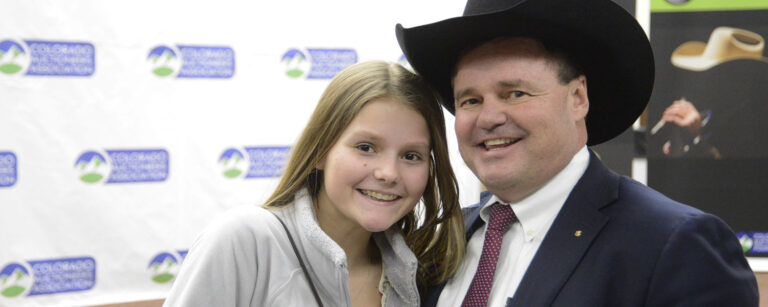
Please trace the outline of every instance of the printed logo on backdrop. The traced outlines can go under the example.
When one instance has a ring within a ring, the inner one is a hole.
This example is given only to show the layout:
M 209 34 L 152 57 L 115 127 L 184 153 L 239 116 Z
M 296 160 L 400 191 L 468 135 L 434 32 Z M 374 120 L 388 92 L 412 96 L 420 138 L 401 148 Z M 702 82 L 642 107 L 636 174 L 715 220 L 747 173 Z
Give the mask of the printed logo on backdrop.
M 242 150 L 234 148 L 227 148 L 221 155 L 219 159 L 219 164 L 222 170 L 222 174 L 227 178 L 244 178 L 248 179 L 255 178 L 272 178 L 280 176 L 290 156 L 290 146 L 260 146 L 258 147 L 246 147 Z
M 310 62 L 305 53 L 297 49 L 291 49 L 283 54 L 281 61 L 286 67 L 285 73 L 288 77 L 293 78 L 297 78 L 302 77 L 305 73 L 309 71 L 310 66 Z
M 106 150 L 104 154 L 97 151 L 85 151 L 78 157 L 75 163 L 75 167 L 79 174 L 79 179 L 83 182 L 91 184 L 101 182 L 108 184 L 120 183 L 163 182 L 168 178 L 169 172 L 169 153 L 164 149 L 134 149 L 130 150 Z
M 85 151 L 76 159 L 75 166 L 81 175 L 79 177 L 82 182 L 89 183 L 93 183 L 100 182 L 110 174 L 111 168 L 104 154 L 94 151 Z
M 233 48 L 222 46 L 198 46 L 182 45 L 172 46 L 158 45 L 151 49 L 147 58 L 153 74 L 159 77 L 167 78 L 232 78 L 235 71 L 235 57 Z
M 0 188 L 13 186 L 16 183 L 18 175 L 17 176 L 18 171 L 16 155 L 12 152 L 6 152 L 0 151 Z
M 249 168 L 249 162 L 240 150 L 231 148 L 223 152 L 219 159 L 219 163 L 223 170 L 223 175 L 228 178 L 238 178 L 244 176 L 247 172 Z
M 13 262 L 5 265 L 0 272 L 0 298 L 13 298 L 24 296 L 46 295 L 66 292 L 85 291 L 94 287 L 96 280 L 96 261 L 91 257 L 79 257 L 75 258 L 66 258 L 29 261 L 25 263 Z
M 161 45 L 152 49 L 149 54 L 147 59 L 151 66 L 153 74 L 160 77 L 175 77 L 178 73 L 181 66 L 180 52 L 173 48 Z
M 148 268 L 152 275 L 152 280 L 157 283 L 165 283 L 169 282 L 174 279 L 178 272 L 180 267 L 180 263 L 179 259 L 175 256 L 171 254 L 166 252 L 162 252 L 154 257 L 150 262 Z
M 7 75 L 52 76 L 73 76 L 80 77 L 91 76 L 95 70 L 95 48 L 91 43 L 81 42 L 23 40 L 12 40 L 8 39 L 0 41 L 0 73 Z
M 339 72 L 351 65 L 357 63 L 358 57 L 354 49 L 309 48 L 304 51 L 293 48 L 285 52 L 281 58 L 281 61 L 285 67 L 285 73 L 288 77 L 296 79 L 302 78 L 309 79 L 331 79 Z
M 768 232 L 740 232 L 736 234 L 741 244 L 742 248 L 744 252 L 747 256 L 768 256 Z
M 150 272 L 152 281 L 159 284 L 171 282 L 178 274 L 180 266 L 187 254 L 189 250 L 179 250 L 174 253 L 164 252 L 159 253 L 152 258 L 147 269 Z
M 30 61 L 30 57 L 28 49 L 24 43 L 11 40 L 0 41 L 0 72 L 7 75 L 24 74 L 29 66 Z
M 32 286 L 34 281 L 30 273 L 31 269 L 19 263 L 8 263 L 0 272 L 0 295 L 7 298 L 16 297 L 28 292 L 28 291 Z

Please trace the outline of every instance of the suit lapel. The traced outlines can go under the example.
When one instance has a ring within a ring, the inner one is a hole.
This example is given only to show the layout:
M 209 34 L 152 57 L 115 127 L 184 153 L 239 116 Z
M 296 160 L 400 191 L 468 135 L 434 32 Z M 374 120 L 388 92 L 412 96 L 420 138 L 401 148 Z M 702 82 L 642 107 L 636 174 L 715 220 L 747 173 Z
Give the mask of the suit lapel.
M 619 177 L 604 166 L 590 150 L 590 162 L 586 171 L 572 191 L 552 225 L 526 272 L 513 298 L 508 302 L 507 306 L 549 306 L 572 273 L 599 232 L 607 222 L 609 218 L 597 210 L 617 199 Z

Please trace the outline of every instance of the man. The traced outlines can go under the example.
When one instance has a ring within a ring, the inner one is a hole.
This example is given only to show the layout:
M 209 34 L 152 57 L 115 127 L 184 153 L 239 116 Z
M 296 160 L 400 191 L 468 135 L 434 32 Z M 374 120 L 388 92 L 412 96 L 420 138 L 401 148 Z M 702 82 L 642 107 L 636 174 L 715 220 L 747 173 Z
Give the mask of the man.
M 409 29 L 397 25 L 397 38 L 410 64 L 441 93 L 443 105 L 456 116 L 455 127 L 462 158 L 488 189 L 477 205 L 466 208 L 467 256 L 455 276 L 445 284 L 431 289 L 422 303 L 428 306 L 758 306 L 756 279 L 745 259 L 739 243 L 730 228 L 717 217 L 676 202 L 639 183 L 608 170 L 586 146 L 605 142 L 627 129 L 645 108 L 653 86 L 654 66 L 650 43 L 633 17 L 610 0 L 469 0 L 463 16 Z

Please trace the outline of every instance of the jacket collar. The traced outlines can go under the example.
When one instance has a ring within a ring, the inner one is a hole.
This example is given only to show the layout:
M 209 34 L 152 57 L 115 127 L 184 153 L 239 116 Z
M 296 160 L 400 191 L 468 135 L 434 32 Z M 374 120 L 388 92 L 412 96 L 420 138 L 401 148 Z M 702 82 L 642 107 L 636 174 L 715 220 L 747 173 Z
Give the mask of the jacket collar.
M 313 203 L 305 189 L 296 195 L 293 207 L 286 209 L 293 211 L 292 221 L 297 233 L 304 249 L 309 267 L 318 272 L 322 284 L 332 284 L 333 277 L 340 272 L 348 273 L 346 254 L 342 248 L 321 229 L 317 220 Z M 400 232 L 393 227 L 383 232 L 373 234 L 374 239 L 382 255 L 383 271 L 396 293 L 404 300 L 418 306 L 419 295 L 415 280 L 418 262 L 415 256 L 408 246 Z M 329 260 L 333 264 L 331 268 L 328 264 Z
M 383 232 L 373 234 L 374 239 L 381 252 L 383 265 L 383 270 L 386 277 L 397 294 L 410 305 L 418 305 L 420 299 L 416 281 L 416 275 L 418 267 L 418 261 L 408 246 L 399 230 L 391 228 Z
M 509 306 L 548 306 L 552 301 L 577 265 L 593 240 L 610 218 L 598 211 L 618 198 L 619 176 L 605 167 L 590 149 L 590 161 L 584 174 L 574 188 L 556 218 L 526 272 Z M 481 194 L 480 202 L 463 210 L 467 241 L 484 223 L 479 216 L 481 207 L 491 198 L 491 193 L 485 192 Z M 442 283 L 429 289 L 425 297 L 424 306 L 435 306 L 440 294 L 446 283 Z

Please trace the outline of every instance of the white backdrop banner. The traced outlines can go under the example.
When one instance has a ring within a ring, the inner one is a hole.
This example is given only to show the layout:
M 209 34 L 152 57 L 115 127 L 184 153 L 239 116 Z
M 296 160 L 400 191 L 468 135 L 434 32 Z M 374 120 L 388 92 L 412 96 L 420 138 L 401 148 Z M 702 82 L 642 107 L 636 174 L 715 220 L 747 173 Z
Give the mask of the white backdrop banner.
M 0 306 L 80 306 L 165 297 L 196 235 L 218 214 L 235 206 L 260 204 L 272 191 L 295 141 L 331 77 L 354 62 L 377 59 L 406 64 L 395 38 L 394 28 L 397 21 L 409 27 L 460 15 L 465 0 L 381 1 L 338 0 L 322 1 L 122 1 L 85 0 L 55 1 L 1 1 L 5 17 L 0 20 Z M 452 128 L 453 117 L 446 113 L 452 157 L 460 184 L 462 205 L 470 205 L 478 199 L 480 185 L 459 157 Z

